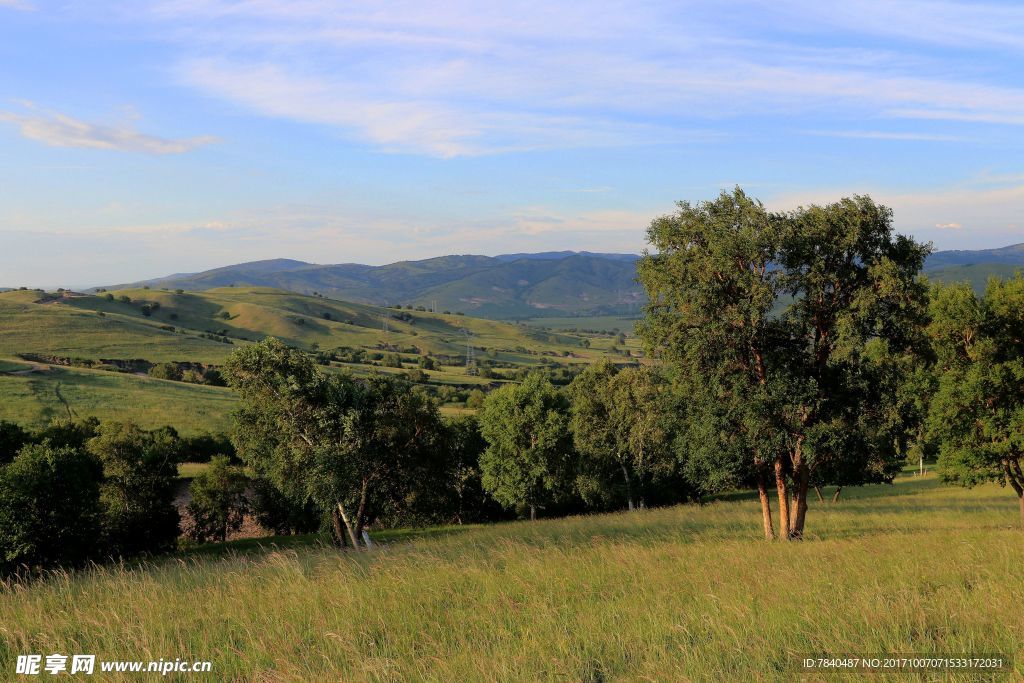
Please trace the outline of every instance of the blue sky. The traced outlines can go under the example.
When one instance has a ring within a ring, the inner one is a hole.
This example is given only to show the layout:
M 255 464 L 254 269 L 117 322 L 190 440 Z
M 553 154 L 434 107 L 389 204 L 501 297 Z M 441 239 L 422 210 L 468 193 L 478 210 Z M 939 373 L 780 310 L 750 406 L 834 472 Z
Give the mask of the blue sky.
M 675 200 L 703 200 L 737 184 L 779 210 L 865 192 L 895 209 L 897 228 L 943 248 L 984 248 L 1024 241 L 1024 83 L 1024 5 L 1008 3 L 771 0 L 763 2 L 328 2 L 317 0 L 169 0 L 158 2 L 0 0 L 0 285 L 85 286 L 201 269 L 259 258 L 287 257 L 322 263 L 380 263 L 452 253 L 496 253 L 545 250 L 640 251 L 650 218 L 672 211 Z

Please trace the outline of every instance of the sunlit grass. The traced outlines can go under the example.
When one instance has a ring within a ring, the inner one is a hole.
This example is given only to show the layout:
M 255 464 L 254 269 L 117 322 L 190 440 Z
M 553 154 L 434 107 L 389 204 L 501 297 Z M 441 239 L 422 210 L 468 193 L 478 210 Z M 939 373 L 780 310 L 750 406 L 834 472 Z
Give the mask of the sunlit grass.
M 12 671 L 16 653 L 84 652 L 107 658 L 210 658 L 215 665 L 211 680 L 664 681 L 799 680 L 792 666 L 795 656 L 816 653 L 1003 653 L 1017 657 L 1017 676 L 1023 675 L 1024 534 L 1018 527 L 1014 496 L 995 486 L 969 491 L 940 487 L 933 478 L 905 478 L 896 485 L 847 490 L 838 505 L 812 503 L 807 541 L 797 544 L 761 541 L 757 503 L 747 498 L 651 511 L 379 535 L 377 551 L 345 554 L 322 544 L 316 536 L 286 539 L 287 548 L 266 540 L 241 542 L 225 555 L 209 548 L 140 568 L 105 567 L 0 591 L 0 671 Z

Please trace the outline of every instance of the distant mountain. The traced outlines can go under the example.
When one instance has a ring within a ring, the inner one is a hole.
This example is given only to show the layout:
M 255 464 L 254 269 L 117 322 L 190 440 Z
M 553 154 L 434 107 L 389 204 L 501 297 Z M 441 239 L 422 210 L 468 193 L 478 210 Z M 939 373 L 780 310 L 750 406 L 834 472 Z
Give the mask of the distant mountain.
M 1024 243 L 995 249 L 975 250 L 953 250 L 937 252 L 928 257 L 925 269 L 930 270 L 955 266 L 969 266 L 992 263 L 1014 265 L 1024 265 Z
M 505 254 L 493 257 L 474 255 L 455 255 L 376 266 L 357 264 L 318 265 L 290 259 L 265 260 L 223 267 L 197 273 L 179 274 L 107 289 L 142 286 L 199 291 L 228 286 L 262 286 L 374 305 L 410 305 L 464 312 L 480 317 L 503 319 L 554 316 L 625 315 L 638 313 L 647 298 L 635 280 L 637 255 L 562 251 L 554 252 Z M 930 255 L 924 268 L 933 281 L 969 281 L 980 290 L 990 275 L 1008 276 L 1024 266 L 1024 243 L 998 249 L 942 251 Z
M 456 255 L 377 266 L 354 264 L 320 265 L 284 259 L 245 263 L 192 274 L 175 275 L 126 285 L 110 286 L 106 289 L 143 286 L 198 291 L 227 286 L 263 286 L 375 305 L 408 304 L 464 312 L 481 317 L 508 319 L 533 317 L 636 313 L 645 300 L 642 289 L 635 281 L 635 255 L 550 252 L 538 254 L 510 254 L 498 256 Z

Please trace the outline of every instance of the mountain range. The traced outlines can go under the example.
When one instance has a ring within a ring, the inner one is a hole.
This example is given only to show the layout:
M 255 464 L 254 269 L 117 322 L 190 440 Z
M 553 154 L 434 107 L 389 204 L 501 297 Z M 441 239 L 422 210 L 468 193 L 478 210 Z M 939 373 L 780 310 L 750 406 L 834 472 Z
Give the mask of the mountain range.
M 637 255 L 562 251 L 556 252 L 506 254 L 497 256 L 454 255 L 375 266 L 359 264 L 322 265 L 287 259 L 264 260 L 222 267 L 197 273 L 181 273 L 141 282 L 105 287 L 111 289 L 143 286 L 194 291 L 233 286 L 262 286 L 362 303 L 378 305 L 412 305 L 441 310 L 461 311 L 480 317 L 503 319 L 560 316 L 625 315 L 637 314 L 647 298 L 635 280 Z M 940 251 L 930 255 L 924 270 L 935 281 L 968 281 L 980 289 L 991 275 L 1007 276 L 1024 267 L 1024 243 L 996 249 Z

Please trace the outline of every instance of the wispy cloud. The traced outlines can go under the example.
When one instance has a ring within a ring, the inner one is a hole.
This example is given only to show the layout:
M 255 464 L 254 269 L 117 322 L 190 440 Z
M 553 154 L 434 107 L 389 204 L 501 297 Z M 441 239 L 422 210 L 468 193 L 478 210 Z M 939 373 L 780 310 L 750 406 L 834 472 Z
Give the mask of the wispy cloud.
M 821 137 L 830 137 L 895 141 L 953 142 L 967 142 L 974 139 L 961 136 L 928 133 L 910 132 L 866 131 L 843 131 L 809 130 L 803 134 Z
M 203 136 L 180 139 L 171 139 L 142 133 L 127 124 L 106 125 L 87 122 L 56 112 L 43 110 L 25 101 L 22 112 L 0 111 L 0 121 L 11 123 L 19 127 L 21 134 L 25 137 L 51 146 L 120 151 L 162 155 L 183 153 L 219 141 L 213 136 Z
M 959 223 L 936 223 L 935 228 L 943 230 L 950 230 L 948 229 L 957 230 L 962 229 L 963 225 Z
M 12 9 L 22 11 L 33 11 L 36 9 L 35 5 L 27 0 L 0 0 L 0 8 Z

